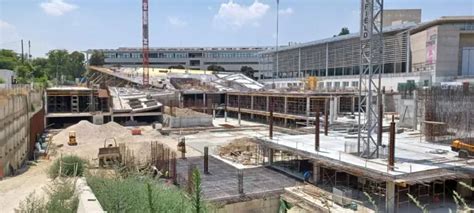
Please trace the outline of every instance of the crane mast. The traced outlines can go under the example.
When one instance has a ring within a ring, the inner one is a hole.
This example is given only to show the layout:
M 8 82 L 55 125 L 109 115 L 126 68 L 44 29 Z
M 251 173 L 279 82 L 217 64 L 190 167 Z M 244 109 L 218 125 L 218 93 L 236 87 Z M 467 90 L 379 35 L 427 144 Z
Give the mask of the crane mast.
M 142 48 L 143 68 L 143 86 L 148 86 L 149 84 L 149 37 L 148 10 L 149 6 L 148 4 L 148 0 L 142 0 L 142 34 L 143 32 L 142 39 Z

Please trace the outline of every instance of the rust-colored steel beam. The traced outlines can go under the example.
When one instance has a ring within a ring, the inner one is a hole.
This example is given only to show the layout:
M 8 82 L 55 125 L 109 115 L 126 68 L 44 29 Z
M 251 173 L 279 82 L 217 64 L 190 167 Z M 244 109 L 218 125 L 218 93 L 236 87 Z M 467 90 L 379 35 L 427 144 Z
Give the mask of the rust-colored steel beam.
M 204 174 L 209 174 L 208 165 L 208 158 L 209 160 L 208 153 L 208 147 L 206 147 L 208 146 L 204 147 Z
M 392 115 L 392 121 L 390 124 L 390 128 L 389 135 L 390 133 L 389 140 L 389 157 L 388 161 L 389 165 L 388 166 L 390 170 L 394 170 L 395 156 L 395 136 L 396 132 L 395 128 L 394 115 Z
M 273 137 L 273 107 L 274 109 L 273 97 L 270 97 L 270 104 L 269 109 L 270 107 L 269 112 L 270 113 L 269 120 L 269 138 L 272 139 Z
M 320 143 L 320 116 L 319 118 L 320 113 L 319 106 L 316 106 L 315 123 L 314 122 L 315 128 L 315 150 L 318 151 L 319 151 Z
M 324 113 L 325 117 L 324 132 L 325 136 L 329 135 L 328 134 L 328 130 L 329 122 L 328 115 L 329 111 L 328 108 L 328 103 L 329 105 L 328 99 L 325 99 Z

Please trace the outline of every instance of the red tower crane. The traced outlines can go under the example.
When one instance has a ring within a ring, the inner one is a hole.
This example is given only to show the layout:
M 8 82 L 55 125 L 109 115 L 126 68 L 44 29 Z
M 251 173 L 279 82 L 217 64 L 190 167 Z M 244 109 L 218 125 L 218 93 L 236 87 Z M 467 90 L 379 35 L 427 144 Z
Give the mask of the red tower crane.
M 142 33 L 143 31 L 142 40 L 142 45 L 143 45 L 142 49 L 143 67 L 143 86 L 148 86 L 149 84 L 149 38 L 148 17 L 148 0 L 142 0 Z

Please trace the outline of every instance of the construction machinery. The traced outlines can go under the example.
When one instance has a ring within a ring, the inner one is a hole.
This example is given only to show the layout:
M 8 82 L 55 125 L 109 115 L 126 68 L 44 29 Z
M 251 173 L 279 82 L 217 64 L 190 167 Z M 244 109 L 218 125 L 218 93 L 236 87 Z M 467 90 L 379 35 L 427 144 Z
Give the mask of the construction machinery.
M 74 131 L 70 131 L 69 134 L 69 138 L 68 145 L 72 146 L 76 146 L 77 144 L 76 136 L 76 132 Z
M 118 164 L 120 164 L 122 159 L 121 156 L 120 149 L 117 145 L 115 138 L 109 138 L 104 140 L 104 147 L 99 149 L 98 157 L 99 161 L 99 166 L 102 167 Z M 113 143 L 107 143 L 107 141 L 113 141 Z
M 474 143 L 472 143 L 474 140 L 474 138 L 470 138 L 468 139 L 456 139 L 452 141 L 451 146 L 452 151 L 458 152 L 460 158 L 473 158 L 474 156 Z

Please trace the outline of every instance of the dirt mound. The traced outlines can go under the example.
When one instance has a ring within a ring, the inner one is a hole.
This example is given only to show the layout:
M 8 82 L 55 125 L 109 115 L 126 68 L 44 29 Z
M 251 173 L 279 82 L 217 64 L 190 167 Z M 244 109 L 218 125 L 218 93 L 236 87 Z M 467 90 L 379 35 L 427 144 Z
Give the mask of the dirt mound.
M 98 149 L 104 146 L 104 141 L 107 140 L 107 144 L 114 144 L 114 138 L 117 144 L 118 145 L 122 143 L 126 145 L 129 149 L 134 151 L 134 155 L 144 159 L 150 155 L 149 148 L 151 141 L 155 141 L 161 135 L 150 127 L 140 127 L 142 130 L 142 135 L 132 135 L 130 129 L 120 125 L 119 123 L 112 122 L 102 125 L 96 125 L 86 121 L 80 121 L 80 122 L 63 130 L 53 137 L 53 142 L 56 146 L 62 144 L 62 147 L 57 151 L 64 154 L 74 154 L 89 160 L 97 159 Z M 67 144 L 69 140 L 69 131 L 76 131 L 76 136 L 77 146 L 70 146 Z
M 208 117 L 211 116 L 204 113 L 198 112 L 188 108 L 183 108 L 173 107 L 173 113 L 172 111 L 173 116 L 182 117 Z M 169 115 L 171 114 L 170 112 L 170 108 L 167 106 L 165 106 L 165 108 L 164 112 Z
M 239 138 L 234 140 L 225 146 L 219 147 L 218 152 L 220 157 L 245 165 L 250 165 L 257 164 L 256 160 L 258 156 L 257 144 L 253 140 L 252 138 Z

